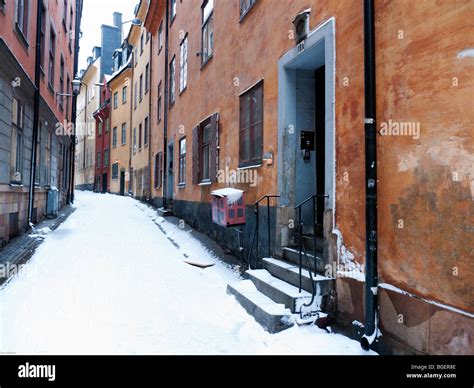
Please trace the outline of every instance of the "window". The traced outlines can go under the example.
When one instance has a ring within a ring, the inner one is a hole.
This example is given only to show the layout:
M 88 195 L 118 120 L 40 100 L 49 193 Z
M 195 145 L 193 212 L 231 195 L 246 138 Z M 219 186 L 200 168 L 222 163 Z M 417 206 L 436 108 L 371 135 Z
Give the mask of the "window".
M 69 30 L 72 34 L 73 30 L 73 9 L 71 6 L 70 12 L 69 29 Z M 70 42 L 72 40 L 71 38 Z
M 101 154 L 100 150 L 97 154 L 97 168 L 100 168 L 101 164 Z
M 59 92 L 60 94 L 64 94 L 64 59 L 61 55 L 60 61 L 60 65 L 59 84 Z M 63 105 L 63 101 L 65 97 L 60 95 L 59 102 L 59 106 L 62 111 L 64 109 Z
M 117 180 L 118 178 L 118 174 L 119 166 L 118 162 L 112 164 L 112 169 L 111 167 L 112 172 L 111 176 L 112 180 Z
M 49 57 L 49 69 L 48 73 L 49 83 L 50 88 L 54 90 L 55 65 L 55 52 L 56 36 L 55 32 L 53 28 L 51 28 L 50 33 Z
M 25 39 L 28 35 L 29 10 L 29 0 L 16 0 L 16 11 L 15 18 L 16 26 L 21 33 Z
M 41 37 L 40 50 L 40 63 L 43 70 L 44 72 L 45 66 L 45 50 L 46 44 L 45 40 L 46 34 L 46 9 L 43 4 L 42 6 L 41 15 L 41 26 L 40 33 Z
M 219 114 L 216 113 L 193 129 L 192 149 L 193 167 L 193 184 L 198 184 L 204 182 L 215 182 L 217 178 L 218 150 Z
M 149 64 L 147 64 L 145 70 L 145 94 L 148 93 L 149 89 L 149 70 L 150 72 Z
M 135 83 L 134 98 L 134 109 L 138 108 L 137 107 L 138 99 L 138 82 Z
M 143 32 L 140 38 L 140 55 L 142 55 L 144 50 L 144 37 Z
M 149 127 L 149 120 L 147 116 L 144 121 L 144 145 L 146 146 L 148 145 Z
M 157 117 L 158 123 L 161 122 L 162 116 L 162 81 L 160 81 L 158 85 L 158 92 L 157 97 L 158 95 L 157 110 Z
M 126 145 L 126 138 L 127 128 L 126 123 L 124 123 L 122 124 L 121 135 L 121 143 L 122 145 Z
M 245 16 L 256 2 L 256 0 L 240 0 L 240 14 L 241 18 Z
M 138 145 L 139 151 L 142 147 L 142 125 L 140 122 L 139 127 L 138 141 Z
M 101 122 L 99 122 L 98 125 L 98 136 L 101 136 L 102 132 L 103 123 Z
M 202 11 L 202 39 L 201 62 L 203 66 L 213 54 L 214 39 L 213 28 L 213 0 L 208 0 L 203 4 Z
M 259 83 L 254 87 L 240 97 L 240 166 L 248 166 L 254 164 L 261 164 L 263 145 L 263 83 Z
M 202 166 L 201 181 L 209 180 L 209 176 L 210 150 L 210 142 L 211 122 L 205 124 L 201 132 L 201 138 L 200 151 L 201 161 L 200 166 Z
M 113 108 L 116 109 L 118 108 L 118 92 L 116 92 L 114 93 L 113 102 Z
M 104 168 L 108 167 L 109 163 L 109 150 L 107 149 L 105 150 L 104 151 L 104 164 L 103 166 Z
M 139 97 L 141 103 L 143 96 L 143 74 L 140 75 L 139 84 Z
M 117 147 L 117 127 L 114 127 L 112 133 L 112 147 L 115 148 Z
M 70 77 L 68 73 L 66 80 L 66 93 L 69 95 L 71 95 L 70 89 L 71 85 Z M 70 96 L 66 97 L 66 117 L 69 121 L 69 97 Z
M 163 23 L 161 23 L 159 27 L 158 36 L 158 55 L 161 51 L 163 46 Z
M 169 94 L 170 104 L 171 106 L 175 101 L 175 58 L 174 56 L 170 64 L 170 78 L 169 82 L 170 88 Z
M 24 105 L 17 99 L 13 97 L 12 110 L 12 124 L 10 157 L 11 173 L 11 182 L 21 184 L 22 180 L 23 154 L 23 136 L 24 114 Z
M 188 49 L 188 38 L 186 35 L 185 37 L 181 43 L 180 48 L 180 82 L 179 86 L 180 94 L 186 88 L 187 84 L 187 71 Z
M 179 185 L 184 187 L 186 180 L 186 139 L 184 136 L 179 142 Z
M 41 175 L 41 136 L 44 128 L 43 123 L 40 123 L 39 129 L 37 137 L 36 148 L 35 161 L 36 159 L 35 178 L 35 182 L 34 180 L 35 185 L 39 186 L 40 185 Z
M 127 86 L 124 86 L 122 89 L 122 103 L 123 105 L 126 104 L 127 100 Z
M 170 0 L 170 9 L 171 15 L 170 19 L 172 23 L 176 15 L 177 11 L 177 5 L 176 0 Z
M 137 148 L 137 131 L 135 127 L 133 130 L 133 152 L 135 155 Z
M 110 128 L 110 120 L 109 116 L 106 120 L 105 125 L 105 129 L 106 133 L 109 132 Z
M 155 184 L 155 188 L 158 189 L 162 186 L 163 166 L 163 154 L 162 152 L 158 152 L 155 156 L 155 175 L 154 180 Z
M 66 31 L 67 21 L 67 14 L 68 14 L 67 0 L 64 0 L 63 3 L 63 26 Z
M 45 150 L 45 158 L 46 178 L 46 185 L 50 186 L 51 182 L 51 152 L 53 137 L 53 132 L 46 129 L 47 133 L 46 139 Z

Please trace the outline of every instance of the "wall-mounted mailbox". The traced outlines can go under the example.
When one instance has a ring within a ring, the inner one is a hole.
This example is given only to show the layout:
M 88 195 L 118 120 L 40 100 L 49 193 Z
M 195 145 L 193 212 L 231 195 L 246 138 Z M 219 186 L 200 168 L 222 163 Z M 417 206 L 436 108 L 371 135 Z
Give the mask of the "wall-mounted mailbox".
M 300 137 L 300 149 L 303 150 L 314 151 L 315 149 L 315 132 L 311 131 L 302 131 Z
M 212 197 L 212 219 L 214 223 L 226 227 L 238 226 L 246 224 L 245 205 L 245 193 L 241 190 L 231 188 L 227 188 L 214 191 L 211 193 Z

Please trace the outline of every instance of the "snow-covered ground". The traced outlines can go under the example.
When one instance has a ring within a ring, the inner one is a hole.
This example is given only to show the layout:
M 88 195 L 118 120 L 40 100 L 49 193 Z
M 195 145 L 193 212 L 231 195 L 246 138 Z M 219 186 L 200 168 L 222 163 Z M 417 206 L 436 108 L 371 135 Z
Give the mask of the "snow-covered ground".
M 294 327 L 281 333 L 272 335 L 264 331 L 226 291 L 226 283 L 238 281 L 239 276 L 236 271 L 219 261 L 188 233 L 159 217 L 148 207 L 130 198 L 77 192 L 76 212 L 54 232 L 50 233 L 21 273 L 0 290 L 0 353 L 9 352 L 20 354 L 322 354 L 375 354 L 362 351 L 358 342 L 336 334 L 329 334 L 315 327 Z M 217 263 L 214 267 L 205 270 L 187 265 L 184 260 Z

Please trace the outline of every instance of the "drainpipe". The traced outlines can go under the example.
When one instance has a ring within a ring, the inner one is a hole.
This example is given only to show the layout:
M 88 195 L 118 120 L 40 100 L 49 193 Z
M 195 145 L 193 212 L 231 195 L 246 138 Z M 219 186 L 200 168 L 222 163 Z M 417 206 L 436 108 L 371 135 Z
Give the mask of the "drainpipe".
M 152 160 L 151 143 L 152 135 L 151 137 L 152 123 L 151 115 L 152 109 L 152 101 L 151 97 L 152 91 L 152 84 L 153 62 L 152 48 L 153 46 L 153 38 L 150 33 L 149 50 L 149 65 L 148 84 L 149 90 L 148 94 L 149 102 L 148 128 L 148 157 L 149 173 L 148 180 L 149 186 L 148 199 L 150 203 L 152 200 Z
M 169 86 L 168 81 L 169 63 L 168 65 L 169 57 L 169 3 L 170 2 L 166 1 L 165 30 L 165 64 L 164 87 L 164 106 L 163 113 L 164 111 L 163 122 L 163 162 L 163 180 L 162 184 L 163 196 L 163 208 L 166 209 L 167 205 L 166 197 L 167 195 L 167 174 L 168 176 L 167 161 L 168 158 L 167 149 L 168 117 L 169 103 Z
M 375 340 L 378 328 L 377 319 L 377 289 L 378 285 L 377 262 L 377 173 L 376 140 L 377 133 L 376 126 L 376 96 L 375 61 L 374 0 L 364 0 L 364 66 L 365 88 L 365 164 L 366 186 L 366 267 L 365 290 L 365 333 L 361 340 L 362 349 L 368 350 Z
M 29 193 L 28 202 L 28 227 L 32 227 L 32 218 L 34 206 L 35 185 L 36 165 L 37 141 L 38 135 L 40 100 L 40 80 L 41 75 L 40 71 L 41 61 L 41 34 L 42 12 L 42 1 L 37 1 L 36 29 L 35 66 L 35 80 L 34 103 L 33 131 L 32 136 L 32 142 L 30 166 Z
M 73 92 L 72 100 L 71 113 L 71 117 L 73 128 L 74 133 L 71 139 L 70 171 L 70 189 L 69 202 L 74 204 L 75 190 L 75 163 L 76 141 L 76 125 L 77 103 L 77 95 Z M 78 70 L 79 50 L 79 46 L 80 24 L 82 12 L 82 0 L 76 0 L 75 26 L 74 45 L 74 60 L 73 69 L 74 77 L 76 77 Z

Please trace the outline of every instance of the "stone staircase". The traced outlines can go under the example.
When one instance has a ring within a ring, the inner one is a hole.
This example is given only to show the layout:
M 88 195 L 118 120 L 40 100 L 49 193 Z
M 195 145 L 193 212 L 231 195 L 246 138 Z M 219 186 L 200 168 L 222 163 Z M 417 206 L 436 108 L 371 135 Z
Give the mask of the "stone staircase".
M 299 269 L 298 262 L 294 262 L 294 250 L 284 253 L 285 261 L 272 258 L 265 258 L 261 261 L 263 269 L 253 270 L 247 270 L 246 275 L 247 279 L 228 285 L 227 292 L 235 297 L 248 313 L 269 332 L 274 333 L 284 330 L 294 325 L 295 321 L 294 313 L 299 315 L 302 305 L 311 302 L 313 286 L 307 266 L 302 273 L 302 291 L 299 293 Z M 324 296 L 328 295 L 334 285 L 334 279 L 318 275 L 313 272 L 314 286 L 317 291 L 312 306 L 306 309 L 313 310 L 318 310 Z

